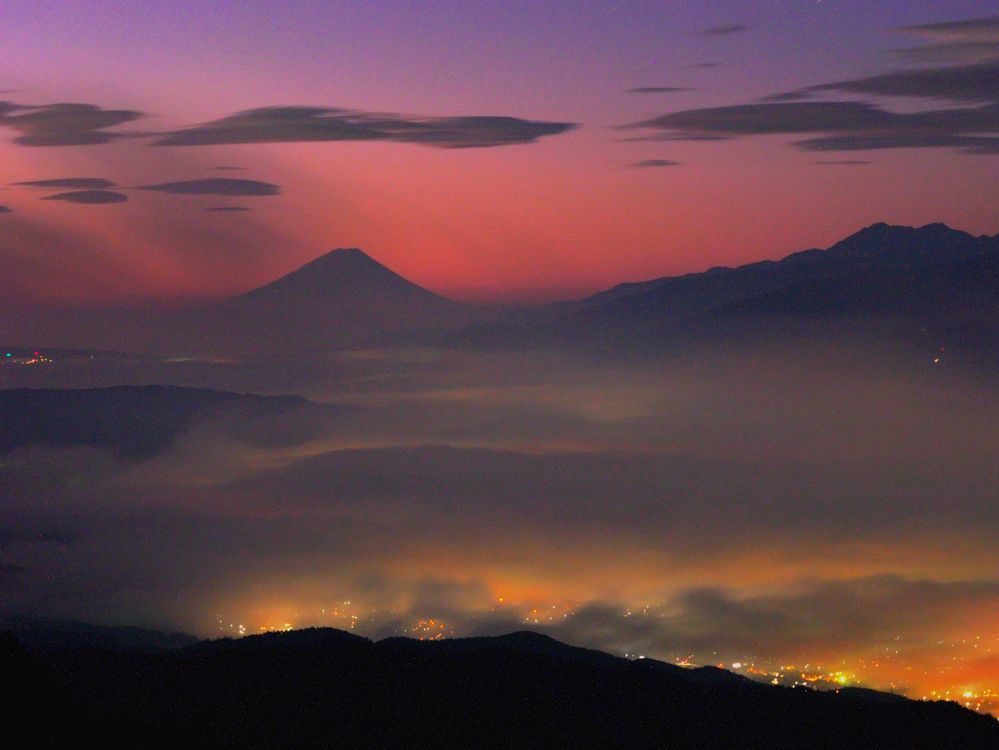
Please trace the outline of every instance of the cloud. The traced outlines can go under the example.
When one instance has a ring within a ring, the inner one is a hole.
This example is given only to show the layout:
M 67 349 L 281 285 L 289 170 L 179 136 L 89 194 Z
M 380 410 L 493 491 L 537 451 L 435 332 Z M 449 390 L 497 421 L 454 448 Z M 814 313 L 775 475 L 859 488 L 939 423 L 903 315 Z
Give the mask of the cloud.
M 127 196 L 118 192 L 102 190 L 83 190 L 81 191 L 73 191 L 47 196 L 41 200 L 49 200 L 62 201 L 80 204 L 87 204 L 91 205 L 104 204 L 122 203 L 128 200 Z
M 442 148 L 469 148 L 531 143 L 543 136 L 562 133 L 577 127 L 571 123 L 530 121 L 511 117 L 481 116 L 449 117 L 411 117 L 395 114 L 380 114 L 333 108 L 291 106 L 287 107 L 268 107 L 241 112 L 206 124 L 165 134 L 156 144 L 163 146 L 190 146 L 253 143 L 346 141 L 385 141 L 420 144 Z
M 895 71 L 880 75 L 816 85 L 802 90 L 807 92 L 838 91 L 886 96 L 929 98 L 968 102 L 999 102 L 999 59 L 976 63 L 928 68 L 918 68 Z
M 790 102 L 746 104 L 678 111 L 639 123 L 635 126 L 659 131 L 649 138 L 668 140 L 728 138 L 751 135 L 796 134 L 816 134 L 815 138 L 797 141 L 793 145 L 802 150 L 860 150 L 890 148 L 947 147 L 975 154 L 995 154 L 997 139 L 986 134 L 999 132 L 999 104 L 908 113 L 895 113 L 868 102 L 848 101 Z
M 815 97 L 809 93 L 800 91 L 790 91 L 771 95 L 761 98 L 760 101 L 767 102 L 776 102 L 799 101 L 803 100 L 814 99 Z
M 720 588 L 687 589 L 666 604 L 645 614 L 622 617 L 622 606 L 609 603 L 591 603 L 555 629 L 555 636 L 611 650 L 662 654 L 664 647 L 679 652 L 707 654 L 716 650 L 732 658 L 747 655 L 776 659 L 840 649 L 846 650 L 892 640 L 897 636 L 921 639 L 926 622 L 942 626 L 960 613 L 999 604 L 999 580 L 936 581 L 914 580 L 891 574 L 859 578 L 805 582 L 788 591 L 776 594 L 740 597 Z
M 812 134 L 816 137 L 796 141 L 791 145 L 806 151 L 870 150 L 892 148 L 952 148 L 969 154 L 988 155 L 999 153 L 996 136 L 991 135 L 999 130 L 999 15 L 981 18 L 904 27 L 894 31 L 927 39 L 930 44 L 894 52 L 918 62 L 947 62 L 956 64 L 907 68 L 871 76 L 823 83 L 765 97 L 760 103 L 734 105 L 670 113 L 638 125 L 660 131 L 650 138 L 667 140 L 717 138 L 772 134 Z M 897 113 L 869 101 L 813 101 L 825 91 L 874 96 L 942 100 L 965 105 L 951 109 Z
M 216 207 L 210 207 L 203 210 L 210 212 L 245 212 L 250 210 L 249 208 L 240 206 L 220 206 Z
M 920 37 L 931 42 L 922 46 L 892 50 L 894 56 L 911 61 L 929 63 L 965 63 L 978 62 L 999 58 L 999 16 L 986 17 L 947 22 L 909 26 L 895 29 L 896 32 Z
M 723 24 L 702 29 L 696 33 L 702 36 L 724 36 L 742 32 L 749 30 L 752 27 L 742 24 Z
M 647 159 L 632 163 L 629 166 L 633 168 L 652 168 L 676 166 L 682 163 L 663 159 Z
M 910 62 L 942 64 L 972 63 L 994 58 L 999 54 L 999 44 L 974 42 L 972 43 L 952 43 L 938 44 L 891 50 L 892 57 Z
M 697 90 L 692 88 L 684 87 L 652 86 L 647 87 L 638 87 L 627 89 L 625 93 L 651 94 L 683 92 Z
M 22 134 L 13 140 L 23 146 L 62 146 L 104 144 L 125 136 L 121 133 L 109 132 L 108 128 L 138 119 L 143 113 L 130 110 L 106 110 L 96 105 L 73 103 L 62 103 L 42 106 L 20 105 L 9 102 L 0 102 L 0 126 L 11 128 Z
M 254 180 L 225 178 L 210 178 L 196 180 L 173 182 L 142 186 L 141 190 L 161 192 L 174 194 L 195 195 L 255 196 L 275 196 L 281 194 L 280 187 L 273 184 Z
M 25 181 L 12 183 L 12 185 L 19 186 L 43 188 L 62 188 L 82 190 L 101 190 L 115 187 L 115 183 L 107 179 L 101 178 L 60 178 L 56 179 Z
M 638 126 L 665 130 L 686 136 L 772 134 L 853 130 L 886 126 L 891 114 L 871 104 L 860 102 L 797 102 L 735 105 L 678 111 L 642 122 Z
M 723 588 L 708 587 L 685 589 L 656 605 L 638 608 L 633 603 L 596 599 L 586 602 L 566 616 L 534 623 L 528 618 L 529 626 L 563 641 L 615 653 L 645 654 L 659 659 L 693 654 L 696 663 L 726 662 L 747 657 L 765 660 L 813 659 L 829 653 L 847 654 L 868 650 L 874 644 L 892 642 L 897 647 L 925 646 L 928 622 L 941 629 L 971 613 L 999 606 L 999 580 L 933 581 L 887 574 L 863 577 L 799 581 L 775 593 L 744 596 Z M 377 576 L 363 586 L 353 583 L 363 596 L 399 602 L 403 609 L 364 632 L 375 638 L 393 636 L 418 619 L 431 617 L 446 622 L 452 635 L 493 635 L 524 629 L 524 614 L 514 606 L 498 606 L 485 588 L 477 583 L 426 579 L 407 584 Z
M 696 69 L 708 69 L 712 68 L 721 67 L 723 63 L 715 62 L 704 62 L 698 63 L 689 64 L 685 67 Z
M 954 21 L 915 25 L 899 28 L 895 31 L 911 34 L 922 35 L 934 39 L 946 41 L 996 41 L 999 37 L 999 15 Z
M 968 154 L 977 155 L 999 155 L 999 138 L 990 137 L 967 136 L 944 133 L 921 133 L 915 132 L 880 135 L 839 135 L 796 141 L 793 145 L 805 151 L 846 151 L 903 148 L 936 148 L 945 147 L 954 148 Z
M 867 160 L 858 160 L 838 159 L 836 160 L 818 160 L 814 162 L 815 164 L 826 165 L 864 165 L 874 163 Z
M 12 213 L 12 209 L 6 206 L 4 206 L 0 205 L 0 214 L 11 213 Z
M 223 165 L 221 166 L 216 166 L 210 168 L 218 171 L 244 171 L 248 168 L 240 166 L 233 166 Z

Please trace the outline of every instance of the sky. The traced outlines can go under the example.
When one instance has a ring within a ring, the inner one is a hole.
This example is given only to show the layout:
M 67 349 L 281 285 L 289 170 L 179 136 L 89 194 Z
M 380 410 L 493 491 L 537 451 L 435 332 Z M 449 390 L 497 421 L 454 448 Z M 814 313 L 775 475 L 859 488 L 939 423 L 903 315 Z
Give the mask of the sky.
M 89 447 L 30 447 L 0 455 L 0 576 L 7 608 L 31 614 L 182 629 L 206 637 L 322 623 L 379 636 L 493 634 L 535 626 L 572 643 L 684 662 L 847 673 L 848 681 L 920 696 L 972 694 L 999 712 L 999 599 L 995 454 L 999 416 L 994 379 L 944 352 L 935 330 L 917 341 L 809 340 L 723 342 L 638 363 L 549 352 L 383 349 L 240 358 L 55 352 L 32 340 L 0 369 L 0 389 L 162 384 L 308 397 L 318 410 L 271 423 L 269 415 L 212 415 L 141 461 Z M 60 2 L 5 0 L 0 18 L 0 323 L 67 321 L 73 332 L 110 321 L 127 333 L 154 318 L 120 308 L 183 306 L 245 292 L 339 247 L 354 247 L 436 293 L 471 302 L 536 303 L 573 298 L 621 283 L 745 263 L 832 244 L 875 222 L 919 226 L 939 221 L 973 234 L 997 234 L 999 25 L 993 2 L 580 2 Z
M 266 282 L 336 247 L 359 247 L 393 269 L 436 292 L 468 301 L 539 302 L 579 296 L 617 283 L 753 261 L 829 244 L 875 221 L 912 225 L 941 221 L 974 234 L 994 233 L 996 22 L 991 2 L 452 3 L 180 2 L 154 7 L 138 2 L 61 3 L 11 0 L 0 11 L 5 42 L 0 53 L 0 204 L 11 210 L 0 215 L 0 291 L 6 308 L 136 304 L 224 297 Z M 73 177 L 105 180 L 88 198 Z M 167 192 L 155 185 L 193 183 Z M 16 185 L 50 179 L 63 185 Z

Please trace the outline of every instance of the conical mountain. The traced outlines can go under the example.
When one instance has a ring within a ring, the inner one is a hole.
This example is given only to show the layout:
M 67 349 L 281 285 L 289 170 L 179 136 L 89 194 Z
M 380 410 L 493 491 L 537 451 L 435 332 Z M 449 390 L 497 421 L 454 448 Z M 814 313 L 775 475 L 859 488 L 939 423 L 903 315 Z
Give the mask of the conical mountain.
M 356 248 L 334 250 L 274 281 L 191 314 L 185 323 L 183 340 L 172 347 L 200 353 L 229 354 L 287 354 L 357 346 L 374 337 L 455 328 L 474 320 L 475 309 L 435 294 L 409 281 Z
M 443 306 L 454 307 L 456 303 L 434 294 L 409 281 L 356 248 L 333 250 L 278 279 L 263 286 L 225 301 L 219 307 L 232 307 L 250 304 L 275 303 L 290 305 L 316 303 L 338 305 L 350 300 L 361 303 L 382 297 L 395 301 L 407 300 L 424 303 L 435 302 Z

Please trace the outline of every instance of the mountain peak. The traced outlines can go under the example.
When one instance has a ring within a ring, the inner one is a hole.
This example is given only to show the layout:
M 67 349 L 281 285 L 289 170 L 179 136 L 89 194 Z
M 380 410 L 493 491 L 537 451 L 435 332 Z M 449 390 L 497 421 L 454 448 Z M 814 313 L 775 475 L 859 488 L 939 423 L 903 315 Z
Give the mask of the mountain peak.
M 936 222 L 917 227 L 902 225 L 894 225 L 883 222 L 876 222 L 858 231 L 841 241 L 842 242 L 863 238 L 881 238 L 892 235 L 907 236 L 921 235 L 926 236 L 936 236 L 945 235 L 966 236 L 966 233 L 953 229 L 941 222 Z
M 354 247 L 352 248 L 336 248 L 319 257 L 315 260 L 320 260 L 325 258 L 334 259 L 358 259 L 375 260 L 359 248 Z
M 411 283 L 358 248 L 338 248 L 318 257 L 271 283 L 250 292 L 243 296 L 273 295 L 278 294 L 301 298 L 355 297 L 365 294 L 395 294 L 417 291 L 422 294 L 431 294 Z

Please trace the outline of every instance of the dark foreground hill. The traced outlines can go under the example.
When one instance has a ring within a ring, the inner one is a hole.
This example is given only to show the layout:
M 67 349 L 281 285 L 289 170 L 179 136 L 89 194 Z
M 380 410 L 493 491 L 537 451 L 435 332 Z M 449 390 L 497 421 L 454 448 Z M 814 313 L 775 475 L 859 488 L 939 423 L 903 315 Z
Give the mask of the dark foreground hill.
M 999 746 L 999 725 L 994 718 L 972 713 L 952 703 L 924 703 L 867 691 L 816 692 L 758 684 L 716 669 L 689 670 L 652 660 L 632 661 L 569 646 L 533 633 L 435 642 L 390 639 L 375 643 L 342 631 L 320 629 L 201 643 L 170 651 L 117 651 L 79 650 L 46 655 L 24 652 L 9 633 L 1 644 L 0 694 L 7 747 L 198 748 L 580 748 L 993 748 Z

